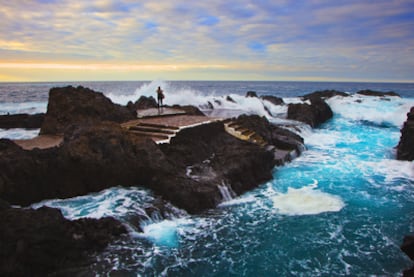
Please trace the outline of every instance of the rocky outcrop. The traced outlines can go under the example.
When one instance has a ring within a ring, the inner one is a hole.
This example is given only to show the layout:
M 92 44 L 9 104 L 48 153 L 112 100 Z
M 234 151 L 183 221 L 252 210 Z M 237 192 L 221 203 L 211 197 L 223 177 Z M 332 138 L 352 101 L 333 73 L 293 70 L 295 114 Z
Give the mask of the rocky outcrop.
M 44 114 L 42 113 L 38 113 L 40 114 L 18 114 L 4 115 L 0 115 L 0 128 L 6 129 L 15 128 L 36 129 L 40 128 L 42 124 L 44 119 Z
M 245 96 L 246 97 L 252 97 L 257 98 L 258 97 L 256 92 L 254 91 L 248 91 Z
M 407 114 L 407 119 L 404 124 L 402 129 L 401 130 L 401 135 L 399 143 L 397 147 L 397 159 L 402 160 L 406 160 L 410 161 L 414 160 L 414 107 L 411 107 L 410 111 Z
M 157 169 L 173 170 L 168 164 L 164 155 L 152 140 L 144 140 L 121 129 L 120 125 L 108 122 L 97 125 L 84 125 L 72 128 L 65 137 L 62 146 L 48 149 L 27 151 L 23 150 L 9 140 L 0 140 L 0 166 L 2 170 L 0 174 L 0 197 L 13 204 L 26 205 L 50 198 L 66 198 L 98 191 L 113 186 L 123 185 L 128 186 L 152 183 L 152 179 L 156 174 Z
M 414 235 L 408 235 L 404 237 L 403 243 L 400 248 L 410 259 L 414 261 Z M 408 276 L 406 277 L 413 276 L 414 276 L 414 266 L 410 269 L 408 269 L 403 272 L 403 276 Z
M 358 94 L 368 96 L 383 97 L 388 96 L 392 96 L 401 97 L 400 95 L 392 91 L 388 92 L 384 92 L 369 90 L 361 90 L 356 93 Z
M 141 96 L 138 100 L 133 103 L 134 102 L 130 101 L 127 103 L 127 107 L 133 114 L 136 113 L 136 110 L 141 109 L 157 108 L 158 106 L 156 101 L 154 97 L 150 96 L 151 97 Z
M 308 124 L 312 127 L 316 127 L 321 124 L 332 118 L 333 114 L 332 110 L 326 102 L 322 98 L 313 96 L 309 98 L 310 104 L 305 103 L 293 104 L 288 104 L 288 109 L 287 118 L 290 119 L 299 121 Z
M 283 99 L 282 98 L 271 95 L 263 95 L 265 96 L 261 96 L 260 98 L 269 102 L 275 105 L 283 105 L 284 103 Z
M 80 86 L 76 88 L 69 86 L 68 87 L 58 88 L 52 88 L 49 93 L 49 100 L 46 114 L 41 129 L 40 134 L 62 134 L 68 126 L 75 125 L 80 125 L 88 122 L 107 121 L 122 122 L 136 118 L 136 114 L 132 113 L 127 107 L 115 104 L 101 93 Z
M 119 222 L 112 218 L 92 219 L 83 219 L 72 221 L 66 220 L 58 209 L 43 207 L 37 210 L 8 208 L 0 210 L 0 276 L 46 276 L 52 274 L 60 276 L 74 276 L 82 273 L 83 268 L 94 261 L 93 255 L 95 251 L 103 250 L 113 239 L 126 233 L 125 227 Z
M 324 99 L 329 98 L 331 98 L 337 96 L 347 97 L 350 96 L 350 95 L 344 92 L 339 91 L 335 90 L 325 90 L 321 91 L 316 91 L 312 93 L 302 96 L 303 99 L 308 100 L 314 97 L 319 97 Z

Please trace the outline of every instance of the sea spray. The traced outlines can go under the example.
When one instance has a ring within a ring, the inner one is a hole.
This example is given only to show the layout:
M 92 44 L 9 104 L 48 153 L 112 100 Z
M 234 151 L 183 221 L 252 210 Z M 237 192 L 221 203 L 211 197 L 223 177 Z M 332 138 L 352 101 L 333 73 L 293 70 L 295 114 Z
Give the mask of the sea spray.
M 325 212 L 339 212 L 345 205 L 341 198 L 321 191 L 317 189 L 317 180 L 313 184 L 297 189 L 289 187 L 286 193 L 278 193 L 272 197 L 273 205 L 277 213 L 285 215 L 313 215 Z

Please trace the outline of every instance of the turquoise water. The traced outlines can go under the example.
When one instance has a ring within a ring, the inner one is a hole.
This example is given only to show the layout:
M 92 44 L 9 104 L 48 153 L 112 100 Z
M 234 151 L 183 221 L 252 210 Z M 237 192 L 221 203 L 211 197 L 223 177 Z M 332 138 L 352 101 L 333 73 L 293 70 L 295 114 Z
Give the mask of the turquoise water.
M 97 273 L 118 272 L 131 275 L 206 276 L 322 276 L 342 275 L 357 276 L 378 275 L 395 276 L 413 263 L 399 249 L 404 234 L 414 231 L 414 163 L 394 160 L 395 150 L 400 134 L 400 121 L 405 120 L 400 110 L 407 110 L 413 101 L 394 98 L 387 101 L 366 97 L 355 97 L 350 99 L 335 98 L 328 101 L 334 110 L 334 118 L 316 130 L 303 129 L 307 150 L 291 163 L 274 169 L 273 180 L 248 193 L 224 203 L 218 208 L 197 216 L 190 216 L 179 210 L 168 219 L 150 218 L 142 223 L 143 233 L 136 232 L 132 226 L 130 236 L 112 244 L 93 267 Z M 68 218 L 109 215 L 120 218 L 128 224 L 128 213 L 143 213 L 139 206 L 152 200 L 151 192 L 138 188 L 113 188 L 97 194 L 66 200 L 47 201 L 47 205 L 60 207 Z
M 287 110 L 285 106 L 273 106 L 258 99 L 245 99 L 242 91 L 256 89 L 259 93 L 284 96 L 286 102 L 299 102 L 297 95 L 311 92 L 317 89 L 334 88 L 347 91 L 370 88 L 379 90 L 403 92 L 405 99 L 353 96 L 349 98 L 333 98 L 328 101 L 334 112 L 334 118 L 317 129 L 312 130 L 300 125 L 307 149 L 303 154 L 288 164 L 274 169 L 273 180 L 239 197 L 223 203 L 217 208 L 193 217 L 171 206 L 171 214 L 165 220 L 157 213 L 147 214 L 146 208 L 151 207 L 155 197 L 150 191 L 137 187 L 128 188 L 116 187 L 98 193 L 70 199 L 44 201 L 33 206 L 47 205 L 60 208 L 67 218 L 114 216 L 126 224 L 130 231 L 129 235 L 114 242 L 97 257 L 99 261 L 90 268 L 99 275 L 116 272 L 123 276 L 367 276 L 396 276 L 413 264 L 399 248 L 404 235 L 414 231 L 414 162 L 395 161 L 395 148 L 400 138 L 400 129 L 408 111 L 414 104 L 412 84 L 374 84 L 267 82 L 252 83 L 242 82 L 209 82 L 191 83 L 142 82 L 137 86 L 129 82 L 120 95 L 115 92 L 120 83 L 102 84 L 104 92 L 115 102 L 123 104 L 142 95 L 151 96 L 159 84 L 167 91 L 167 104 L 194 104 L 202 107 L 208 101 L 212 102 L 217 113 L 223 115 L 232 115 L 245 112 L 263 115 L 273 122 L 282 122 Z M 43 95 L 26 98 L 21 95 L 12 101 L 0 102 L 0 113 L 26 111 L 38 112 L 45 109 L 47 96 Z M 36 136 L 36 130 L 0 130 L 0 136 L 16 138 Z M 225 94 L 229 94 L 238 104 L 225 102 Z M 267 114 L 264 105 L 271 111 L 274 116 Z M 138 232 L 138 224 L 144 232 Z M 35 86 L 27 92 L 36 91 Z M 105 84 L 110 90 L 105 92 Z M 15 92 L 6 97 L 14 97 Z

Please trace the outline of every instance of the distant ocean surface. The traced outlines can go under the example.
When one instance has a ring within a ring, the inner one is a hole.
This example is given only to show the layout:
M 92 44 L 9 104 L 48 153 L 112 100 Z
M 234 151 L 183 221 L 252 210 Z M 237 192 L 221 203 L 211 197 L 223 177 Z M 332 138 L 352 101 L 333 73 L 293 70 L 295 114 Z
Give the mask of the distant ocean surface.
M 166 104 L 192 104 L 207 112 L 209 101 L 214 107 L 213 116 L 231 116 L 243 113 L 264 115 L 275 124 L 286 122 L 286 106 L 276 106 L 260 99 L 243 97 L 247 91 L 256 91 L 258 95 L 271 95 L 282 97 L 286 103 L 301 102 L 298 96 L 319 90 L 332 89 L 352 93 L 365 89 L 398 92 L 402 97 L 371 97 L 356 95 L 349 97 L 335 97 L 327 100 L 334 113 L 333 119 L 314 130 L 299 124 L 298 132 L 304 137 L 307 150 L 289 164 L 273 168 L 274 179 L 239 197 L 224 202 L 217 208 L 198 215 L 189 215 L 179 210 L 169 218 L 149 217 L 142 225 L 143 233 L 136 232 L 128 215 L 144 213 L 142 206 L 152 201 L 153 193 L 139 186 L 128 188 L 116 187 L 93 194 L 64 200 L 54 199 L 35 204 L 35 208 L 45 205 L 60 208 L 67 218 L 114 216 L 130 227 L 130 237 L 114 242 L 98 257 L 98 262 L 89 268 L 99 276 L 111 272 L 126 276 L 384 276 L 396 276 L 413 264 L 399 248 L 405 234 L 414 233 L 414 162 L 395 161 L 395 149 L 400 137 L 400 129 L 411 106 L 414 106 L 414 84 L 378 83 L 273 82 L 176 81 L 154 81 L 148 82 L 16 83 L 0 83 L 0 114 L 27 112 L 34 113 L 46 111 L 49 89 L 56 86 L 81 85 L 102 92 L 116 103 L 125 104 L 142 96 L 155 96 L 155 89 L 160 85 L 166 93 Z M 37 135 L 38 130 L 0 130 L 0 137 L 15 138 L 29 138 Z M 225 100 L 227 96 L 231 97 L 236 103 Z

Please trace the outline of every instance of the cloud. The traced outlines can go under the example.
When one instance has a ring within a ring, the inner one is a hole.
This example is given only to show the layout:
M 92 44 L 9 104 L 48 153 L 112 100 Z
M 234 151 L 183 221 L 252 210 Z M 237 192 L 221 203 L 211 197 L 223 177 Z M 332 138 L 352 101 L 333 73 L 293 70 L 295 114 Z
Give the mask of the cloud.
M 187 78 L 190 70 L 205 70 L 194 65 L 222 65 L 222 67 L 209 67 L 209 74 L 220 77 L 225 70 L 246 75 L 249 71 L 255 78 L 262 73 L 263 79 L 284 70 L 294 77 L 317 75 L 356 76 L 374 76 L 376 71 L 384 76 L 383 68 L 387 68 L 393 77 L 400 73 L 401 79 L 413 79 L 412 72 L 414 52 L 413 46 L 414 30 L 414 5 L 408 0 L 384 1 L 343 0 L 337 1 L 318 0 L 278 1 L 251 1 L 247 0 L 222 2 L 218 0 L 190 2 L 186 1 L 139 1 L 126 0 L 56 1 L 51 0 L 35 1 L 5 1 L 0 7 L 2 22 L 0 26 L 0 63 L 74 65 L 70 70 L 87 70 L 95 65 L 108 65 L 95 70 L 163 70 L 170 65 L 178 66 L 176 71 L 184 72 L 181 78 Z M 164 69 L 157 65 L 168 65 Z M 135 68 L 127 67 L 133 63 Z

